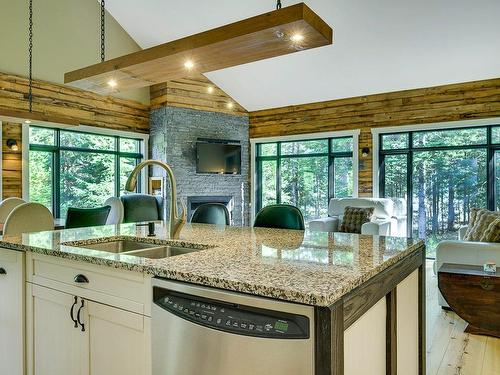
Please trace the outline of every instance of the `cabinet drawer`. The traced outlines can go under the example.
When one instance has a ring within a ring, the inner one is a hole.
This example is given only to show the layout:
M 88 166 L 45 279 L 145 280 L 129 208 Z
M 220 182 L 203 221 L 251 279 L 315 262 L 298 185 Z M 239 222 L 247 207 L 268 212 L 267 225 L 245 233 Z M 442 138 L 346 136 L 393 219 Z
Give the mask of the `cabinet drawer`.
M 85 298 L 141 314 L 150 316 L 150 295 L 151 291 L 150 278 L 140 273 L 103 266 L 32 253 L 28 253 L 27 274 L 27 281 L 33 283 L 62 291 Z M 81 282 L 74 281 L 78 276 L 87 281 Z

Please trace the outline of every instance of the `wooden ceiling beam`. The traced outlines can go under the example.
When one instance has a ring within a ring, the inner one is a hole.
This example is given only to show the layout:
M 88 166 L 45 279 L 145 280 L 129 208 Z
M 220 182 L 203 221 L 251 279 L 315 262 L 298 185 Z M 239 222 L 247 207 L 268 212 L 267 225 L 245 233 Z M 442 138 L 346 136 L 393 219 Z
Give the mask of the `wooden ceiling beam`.
M 166 81 L 182 78 L 191 73 L 204 73 L 313 48 L 332 44 L 334 30 L 302 2 L 288 7 L 273 11 L 170 42 L 66 73 L 65 78 L 66 84 L 101 94 L 110 94 L 114 92 L 149 86 Z M 294 41 L 292 36 L 299 33 L 303 38 L 299 41 Z M 186 68 L 185 61 L 191 61 L 194 66 L 190 69 Z M 113 79 L 117 85 L 113 88 L 107 83 Z

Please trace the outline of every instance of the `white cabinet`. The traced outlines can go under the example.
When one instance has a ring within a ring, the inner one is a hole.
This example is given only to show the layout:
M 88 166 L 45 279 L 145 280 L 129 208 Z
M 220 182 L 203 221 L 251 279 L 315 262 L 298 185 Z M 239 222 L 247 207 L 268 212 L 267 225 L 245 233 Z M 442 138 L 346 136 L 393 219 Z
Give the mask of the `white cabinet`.
M 151 375 L 150 326 L 150 318 L 151 288 L 151 279 L 139 273 L 37 254 L 27 253 L 27 305 L 27 359 L 28 375 Z
M 151 370 L 150 361 L 150 318 L 94 302 L 88 302 L 86 314 L 84 318 L 88 325 L 89 337 L 90 371 L 91 375 L 128 375 L 149 374 Z
M 85 344 L 87 333 L 81 331 L 79 326 L 75 327 L 75 323 L 71 318 L 70 313 L 75 300 L 74 296 L 62 292 L 39 286 L 28 284 L 28 299 L 28 314 L 29 330 L 33 333 L 28 343 L 28 374 L 45 375 L 59 375 L 67 374 L 84 375 L 85 360 L 88 356 Z M 78 309 L 73 308 L 73 317 Z
M 24 253 L 6 249 L 0 249 L 0 374 L 21 375 L 24 373 Z

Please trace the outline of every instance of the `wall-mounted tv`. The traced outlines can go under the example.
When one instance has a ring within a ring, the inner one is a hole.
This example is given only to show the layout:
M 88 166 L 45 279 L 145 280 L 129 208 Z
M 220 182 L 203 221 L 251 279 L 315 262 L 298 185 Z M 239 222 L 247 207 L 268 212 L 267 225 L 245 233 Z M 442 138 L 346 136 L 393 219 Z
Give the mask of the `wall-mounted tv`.
M 238 141 L 208 140 L 201 140 L 199 139 L 196 144 L 197 156 L 197 167 L 196 169 L 197 173 L 220 174 L 241 174 L 241 146 Z

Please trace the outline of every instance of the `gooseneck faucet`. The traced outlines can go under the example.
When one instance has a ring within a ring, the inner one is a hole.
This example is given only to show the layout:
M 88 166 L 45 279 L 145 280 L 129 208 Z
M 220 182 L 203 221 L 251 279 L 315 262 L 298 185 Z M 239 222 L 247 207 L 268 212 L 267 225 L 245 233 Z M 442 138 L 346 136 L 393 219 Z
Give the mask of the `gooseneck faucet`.
M 186 211 L 185 206 L 182 202 L 182 211 L 180 216 L 178 216 L 177 207 L 177 200 L 176 181 L 171 167 L 167 164 L 158 160 L 145 160 L 137 165 L 133 170 L 128 178 L 124 189 L 132 193 L 135 189 L 137 184 L 137 177 L 143 168 L 150 165 L 156 165 L 162 167 L 167 173 L 170 184 L 171 191 L 170 200 L 170 213 L 169 217 L 170 237 L 172 239 L 179 239 L 179 234 L 183 226 L 186 222 Z

